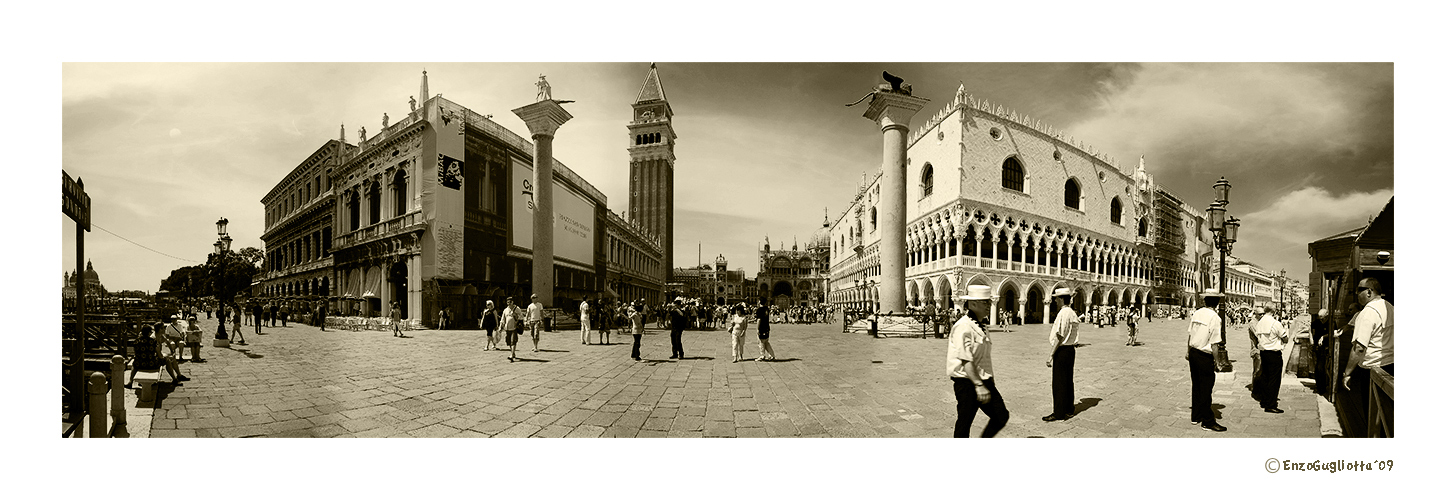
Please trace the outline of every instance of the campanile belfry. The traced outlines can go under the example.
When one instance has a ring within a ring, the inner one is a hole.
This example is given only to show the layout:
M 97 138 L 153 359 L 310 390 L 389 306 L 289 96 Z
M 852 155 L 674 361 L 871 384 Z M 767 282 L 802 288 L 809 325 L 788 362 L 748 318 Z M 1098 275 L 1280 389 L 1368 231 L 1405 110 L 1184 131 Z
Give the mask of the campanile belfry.
M 628 215 L 629 220 L 638 223 L 660 239 L 663 250 L 663 271 L 664 283 L 671 281 L 671 271 L 673 267 L 673 218 L 674 146 L 677 137 L 672 126 L 672 113 L 654 62 L 633 104 L 633 115 L 628 127 L 628 140 L 631 166 L 629 184 L 630 197 Z

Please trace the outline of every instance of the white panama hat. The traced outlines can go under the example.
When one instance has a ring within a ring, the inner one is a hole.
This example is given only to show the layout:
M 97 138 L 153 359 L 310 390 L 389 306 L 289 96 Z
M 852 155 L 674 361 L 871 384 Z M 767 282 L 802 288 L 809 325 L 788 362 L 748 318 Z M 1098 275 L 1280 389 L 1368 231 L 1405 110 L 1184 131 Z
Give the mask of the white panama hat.
M 1224 297 L 1224 294 L 1219 292 L 1217 289 L 1211 288 L 1207 288 L 1202 294 L 1203 297 Z
M 1056 288 L 1052 294 L 1053 297 L 1063 296 L 1070 297 L 1074 293 L 1070 289 L 1066 288 Z
M 959 300 L 965 301 L 976 300 L 984 300 L 989 301 L 991 298 L 991 289 L 989 286 L 981 285 L 972 285 L 968 287 L 968 293 L 957 298 Z

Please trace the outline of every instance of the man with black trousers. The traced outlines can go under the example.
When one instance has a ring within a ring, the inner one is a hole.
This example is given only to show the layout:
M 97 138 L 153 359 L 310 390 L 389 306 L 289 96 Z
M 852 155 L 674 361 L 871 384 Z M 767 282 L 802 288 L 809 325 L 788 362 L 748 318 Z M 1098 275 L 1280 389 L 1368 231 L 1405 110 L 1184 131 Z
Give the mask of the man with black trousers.
M 1072 291 L 1066 288 L 1057 288 L 1053 295 L 1059 310 L 1048 338 L 1052 350 L 1045 365 L 1052 370 L 1053 412 L 1041 419 L 1047 422 L 1070 419 L 1074 412 L 1073 372 L 1075 361 L 1075 346 L 1078 342 L 1078 329 L 1079 323 L 1076 313 L 1069 307 Z
M 1213 346 L 1223 341 L 1222 325 L 1220 317 L 1215 309 L 1223 296 L 1218 290 L 1209 288 L 1203 294 L 1204 307 L 1197 310 L 1190 317 L 1187 355 L 1184 357 L 1189 361 L 1191 384 L 1191 407 L 1190 422 L 1201 425 L 1203 429 L 1221 433 L 1227 429 L 1216 422 L 1212 409 L 1212 393 L 1215 382 Z
M 1283 372 L 1283 350 L 1288 339 L 1288 332 L 1267 307 L 1257 305 L 1256 309 L 1262 316 L 1250 326 L 1249 330 L 1256 340 L 1256 348 L 1260 350 L 1258 358 L 1261 365 L 1260 375 L 1254 379 L 1256 393 L 1264 411 L 1268 413 L 1284 413 L 1278 406 L 1278 394 Z
M 964 302 L 965 316 L 959 319 L 950 329 L 947 353 L 947 375 L 951 378 L 957 401 L 957 418 L 953 431 L 953 438 L 970 438 L 970 430 L 977 411 L 983 411 L 991 418 L 981 434 L 982 439 L 994 437 L 1009 421 L 1009 413 L 1002 397 L 995 385 L 991 354 L 992 341 L 980 325 L 981 318 L 989 317 L 991 293 L 988 285 L 971 285 L 966 296 L 958 297 Z
M 683 302 L 681 298 L 677 298 L 669 311 L 671 334 L 670 332 L 672 354 L 668 359 L 683 359 L 685 356 L 682 345 L 682 334 L 688 323 L 688 319 L 683 310 Z
M 263 317 L 263 306 L 258 302 L 254 302 L 252 305 L 253 325 L 255 326 L 255 334 L 261 333 L 261 328 L 264 320 Z

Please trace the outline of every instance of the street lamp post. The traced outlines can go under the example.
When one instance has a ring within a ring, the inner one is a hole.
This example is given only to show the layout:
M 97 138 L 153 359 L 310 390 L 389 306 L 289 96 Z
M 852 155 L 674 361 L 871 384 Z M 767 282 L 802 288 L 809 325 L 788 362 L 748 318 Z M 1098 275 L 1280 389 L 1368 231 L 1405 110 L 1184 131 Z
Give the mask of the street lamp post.
M 1286 271 L 1281 268 L 1280 281 L 1280 318 L 1283 319 L 1287 314 L 1285 310 L 1285 298 L 1284 300 L 1286 283 Z
M 1232 366 L 1228 359 L 1226 347 L 1227 337 L 1226 324 L 1228 299 L 1226 295 L 1226 262 L 1227 254 L 1232 252 L 1233 245 L 1237 240 L 1237 232 L 1240 224 L 1237 218 L 1226 218 L 1231 184 L 1221 176 L 1219 181 L 1214 184 L 1215 199 L 1209 208 L 1210 230 L 1214 238 L 1214 243 L 1220 254 L 1219 279 L 1220 307 L 1220 331 L 1225 333 L 1215 353 L 1215 367 L 1218 372 L 1232 372 Z

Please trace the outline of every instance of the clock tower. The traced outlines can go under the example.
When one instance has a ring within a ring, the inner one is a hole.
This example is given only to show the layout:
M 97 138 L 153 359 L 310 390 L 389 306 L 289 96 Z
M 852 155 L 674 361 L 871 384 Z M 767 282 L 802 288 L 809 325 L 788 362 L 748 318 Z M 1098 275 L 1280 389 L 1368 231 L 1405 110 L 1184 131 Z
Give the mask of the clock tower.
M 639 224 L 659 239 L 663 252 L 663 283 L 672 281 L 673 257 L 673 212 L 674 148 L 677 137 L 672 126 L 673 115 L 654 62 L 633 104 L 633 115 L 628 127 L 628 150 L 630 154 L 629 204 L 628 219 Z

